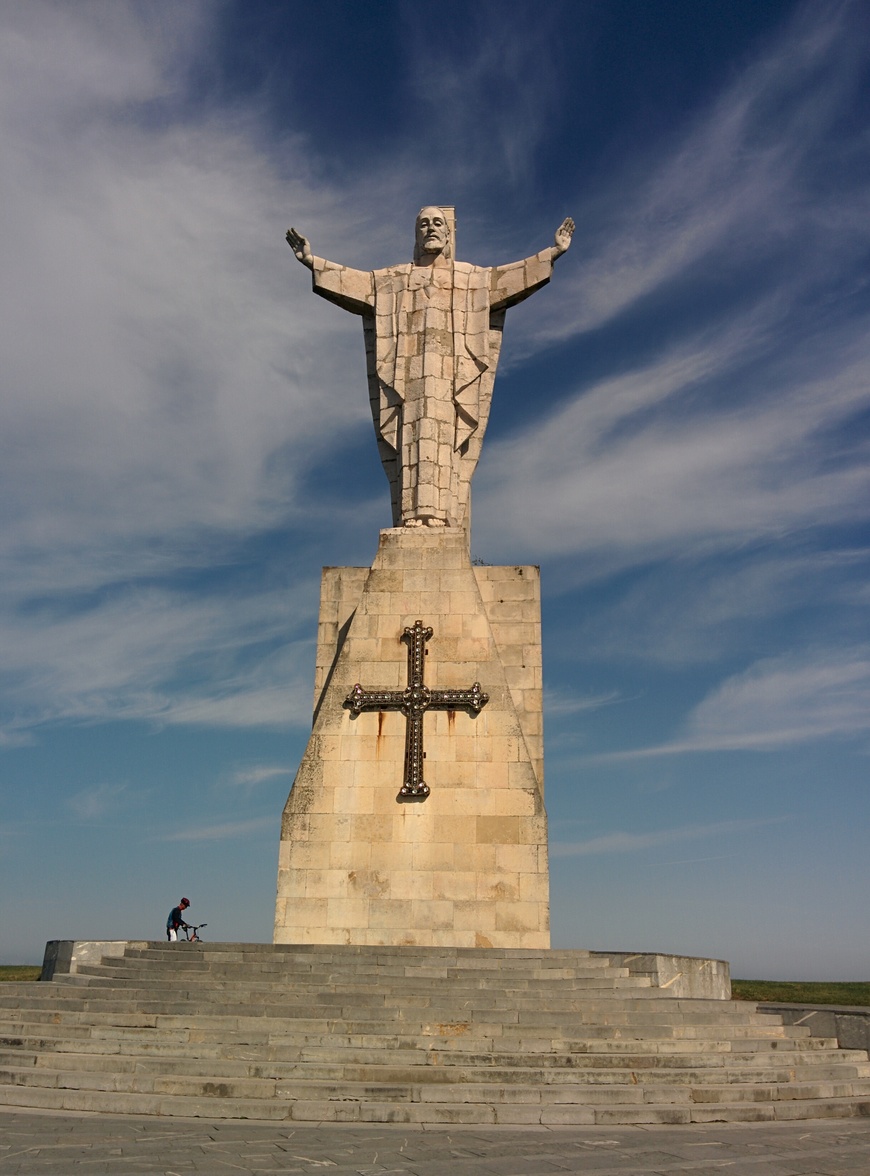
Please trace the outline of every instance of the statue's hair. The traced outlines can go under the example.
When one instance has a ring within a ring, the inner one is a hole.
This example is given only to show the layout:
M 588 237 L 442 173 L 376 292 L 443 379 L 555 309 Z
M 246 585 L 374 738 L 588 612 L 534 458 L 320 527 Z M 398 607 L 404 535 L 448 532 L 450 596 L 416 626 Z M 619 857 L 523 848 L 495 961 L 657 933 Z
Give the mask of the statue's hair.
M 444 220 L 447 231 L 447 242 L 443 251 L 443 256 L 451 260 L 453 257 L 453 245 L 452 234 L 449 217 L 441 206 L 429 205 L 421 207 L 415 219 L 415 226 L 421 215 L 426 209 L 431 208 L 437 209 L 441 213 Z M 422 255 L 417 244 L 415 235 L 414 258 L 415 262 L 419 261 Z

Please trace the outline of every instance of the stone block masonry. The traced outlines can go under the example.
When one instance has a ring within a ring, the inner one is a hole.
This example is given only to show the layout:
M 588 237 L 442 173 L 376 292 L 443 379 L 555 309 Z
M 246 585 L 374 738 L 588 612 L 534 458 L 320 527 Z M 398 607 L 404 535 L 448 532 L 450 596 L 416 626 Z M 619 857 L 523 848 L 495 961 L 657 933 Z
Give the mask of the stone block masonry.
M 315 682 L 313 733 L 283 813 L 274 942 L 533 948 L 549 947 L 549 897 L 546 818 L 543 802 L 542 702 L 539 575 L 535 567 L 472 567 L 462 529 L 397 528 L 384 531 L 372 569 L 334 568 L 324 570 Z M 471 706 L 425 710 L 422 721 L 426 799 L 398 800 L 406 762 L 406 716 L 398 707 L 370 708 L 354 716 L 345 701 L 357 682 L 366 691 L 402 692 L 408 684 L 408 643 L 401 637 L 419 621 L 432 631 L 422 659 L 426 691 L 468 691 L 476 682 L 489 699 L 477 714 Z

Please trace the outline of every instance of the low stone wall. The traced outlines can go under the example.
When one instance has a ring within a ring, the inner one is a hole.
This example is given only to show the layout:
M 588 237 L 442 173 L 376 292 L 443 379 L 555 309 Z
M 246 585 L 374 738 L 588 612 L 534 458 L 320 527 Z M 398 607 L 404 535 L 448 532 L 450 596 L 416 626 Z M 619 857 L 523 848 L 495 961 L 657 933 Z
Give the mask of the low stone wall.
M 870 1052 L 870 1007 L 812 1006 L 789 1003 L 758 1003 L 758 1011 L 779 1014 L 786 1025 L 802 1025 L 809 1028 L 812 1036 L 836 1038 L 840 1048 L 865 1050 Z
M 57 974 L 75 974 L 81 965 L 98 964 L 103 957 L 121 957 L 128 945 L 139 947 L 147 947 L 147 941 L 88 941 L 58 940 L 47 941 L 40 980 L 49 981 Z
M 731 999 L 731 984 L 729 963 L 723 960 L 652 953 L 618 952 L 592 952 L 597 956 L 606 956 L 614 965 L 627 967 L 632 976 L 648 976 L 655 987 L 668 990 L 677 997 L 727 1000 Z

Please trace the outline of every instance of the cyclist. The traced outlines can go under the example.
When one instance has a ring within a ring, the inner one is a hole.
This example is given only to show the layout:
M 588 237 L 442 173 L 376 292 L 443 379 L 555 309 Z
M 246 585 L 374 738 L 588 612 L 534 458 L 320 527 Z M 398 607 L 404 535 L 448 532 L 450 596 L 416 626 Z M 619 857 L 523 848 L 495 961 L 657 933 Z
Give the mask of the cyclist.
M 188 926 L 184 920 L 184 913 L 190 905 L 190 900 L 183 896 L 178 905 L 171 910 L 167 919 L 166 928 L 167 939 L 171 942 L 177 941 L 179 928 L 187 930 Z

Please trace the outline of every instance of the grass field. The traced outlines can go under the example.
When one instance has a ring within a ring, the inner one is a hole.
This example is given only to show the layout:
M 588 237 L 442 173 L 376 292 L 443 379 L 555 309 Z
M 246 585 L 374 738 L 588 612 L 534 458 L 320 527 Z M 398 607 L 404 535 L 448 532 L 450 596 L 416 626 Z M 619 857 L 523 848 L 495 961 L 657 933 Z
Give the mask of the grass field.
M 870 1006 L 870 982 L 798 982 L 776 981 L 732 980 L 732 994 L 734 999 L 773 1002 L 862 1006 Z
M 870 982 L 805 982 L 732 980 L 732 994 L 734 999 L 752 1001 L 863 1006 L 870 1006 Z M 0 981 L 37 981 L 40 974 L 40 966 L 8 966 L 0 966 Z

